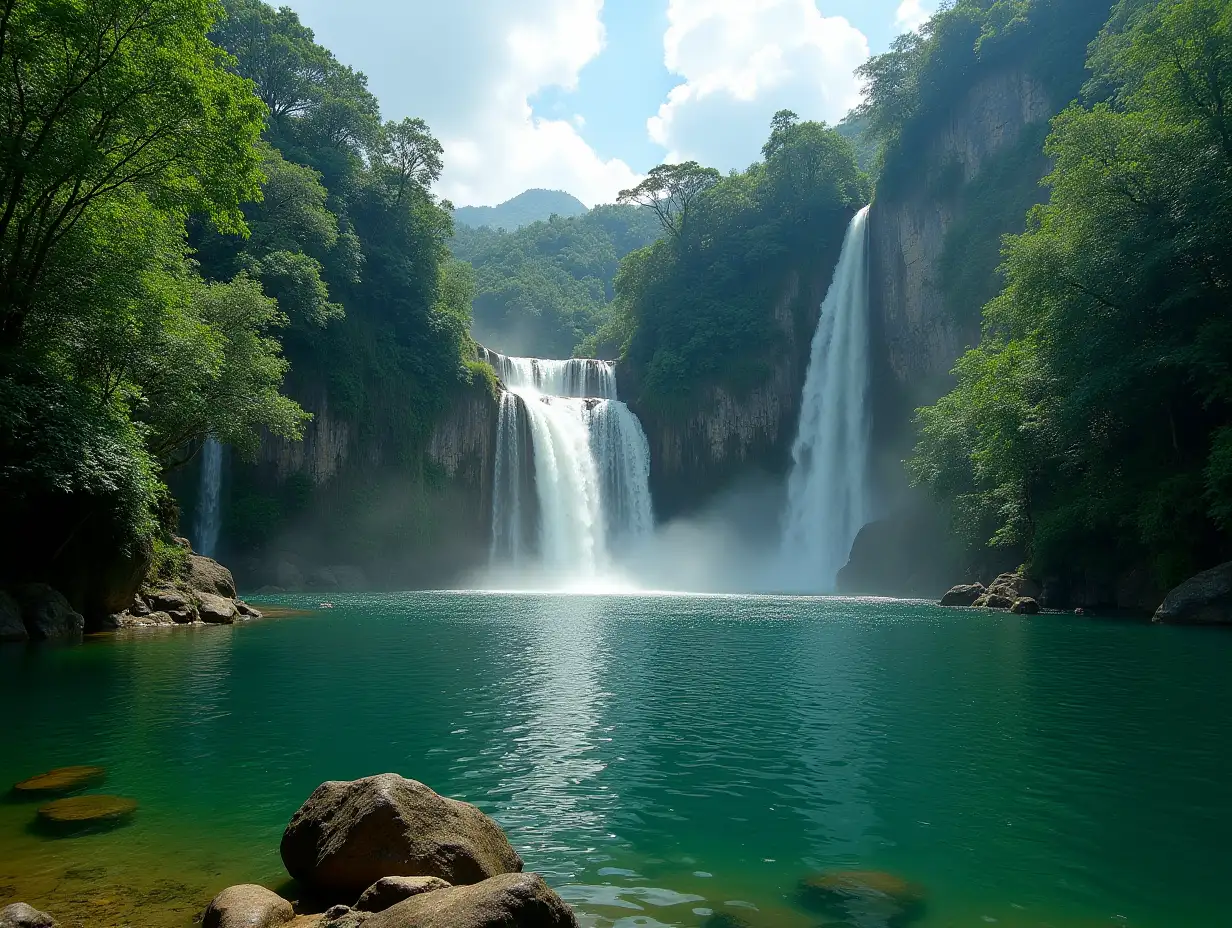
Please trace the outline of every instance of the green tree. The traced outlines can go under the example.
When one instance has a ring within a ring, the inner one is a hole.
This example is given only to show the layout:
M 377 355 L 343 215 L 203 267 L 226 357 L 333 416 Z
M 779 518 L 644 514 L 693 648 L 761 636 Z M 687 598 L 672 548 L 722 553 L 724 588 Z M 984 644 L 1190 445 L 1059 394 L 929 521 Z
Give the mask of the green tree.
M 678 238 L 685 233 L 691 213 L 701 197 L 722 178 L 716 169 L 702 167 L 695 161 L 678 164 L 664 164 L 652 169 L 644 180 L 635 187 L 619 193 L 618 204 L 634 203 L 653 212 L 668 235 Z

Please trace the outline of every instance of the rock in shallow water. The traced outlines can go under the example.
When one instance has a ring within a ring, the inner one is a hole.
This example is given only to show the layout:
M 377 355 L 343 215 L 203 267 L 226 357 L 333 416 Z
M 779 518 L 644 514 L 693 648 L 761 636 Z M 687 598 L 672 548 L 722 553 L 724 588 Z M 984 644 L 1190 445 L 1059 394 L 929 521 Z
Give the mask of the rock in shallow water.
M 16 783 L 13 788 L 16 793 L 33 797 L 55 795 L 73 792 L 101 782 L 105 776 L 105 768 L 98 766 L 79 765 L 57 768 Z
M 1034 598 L 1024 597 L 1015 601 L 1011 608 L 1012 612 L 1019 615 L 1036 615 L 1040 613 L 1040 606 Z
M 908 925 L 923 915 L 925 895 L 922 887 L 893 874 L 879 871 L 833 871 L 805 880 L 801 887 L 802 900 L 810 908 L 832 917 L 846 919 L 857 925 L 883 925 L 895 928 Z
M 208 593 L 199 592 L 197 609 L 200 620 L 208 624 L 234 624 L 238 613 L 236 605 L 233 600 Z
M 136 811 L 138 804 L 135 800 L 110 795 L 89 795 L 56 800 L 40 807 L 37 812 L 40 820 L 49 825 L 67 827 L 105 826 L 122 823 Z
M 497 824 L 472 805 L 440 796 L 423 784 L 391 773 L 350 781 L 332 781 L 321 784 L 298 810 L 285 831 L 279 851 L 289 873 L 320 895 L 351 899 L 385 876 L 435 876 L 452 884 L 476 883 L 497 874 L 521 871 L 523 863 Z
M 986 591 L 985 587 L 978 582 L 973 584 L 963 584 L 952 587 L 940 600 L 940 605 L 950 607 L 971 607 Z
M 74 610 L 63 595 L 46 584 L 34 583 L 17 587 L 13 591 L 14 597 L 21 607 L 23 621 L 30 638 L 36 640 L 63 638 L 73 638 L 81 635 L 84 628 L 84 618 Z
M 366 912 L 379 912 L 416 895 L 437 890 L 450 888 L 451 884 L 437 877 L 427 876 L 425 877 L 385 877 L 375 883 L 364 892 L 354 906 L 356 910 Z
M 294 911 L 290 903 L 264 887 L 253 884 L 243 884 L 227 888 L 214 897 L 202 917 L 201 928 L 272 928 L 290 921 L 294 916 Z
M 569 906 L 536 874 L 509 873 L 493 877 L 476 884 L 437 890 L 415 896 L 374 915 L 364 922 L 364 928 L 577 928 L 577 922 Z
M 1006 610 L 1012 607 L 1014 600 L 1005 595 L 991 591 L 981 596 L 974 601 L 973 606 L 979 608 L 1001 609 Z
M 24 903 L 14 903 L 0 909 L 0 928 L 57 928 L 57 924 L 51 916 Z

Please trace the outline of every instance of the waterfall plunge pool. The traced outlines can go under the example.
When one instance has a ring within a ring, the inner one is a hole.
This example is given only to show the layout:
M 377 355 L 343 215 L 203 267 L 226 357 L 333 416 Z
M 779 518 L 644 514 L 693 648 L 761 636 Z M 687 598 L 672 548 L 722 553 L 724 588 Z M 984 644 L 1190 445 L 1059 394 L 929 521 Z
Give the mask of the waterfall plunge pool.
M 924 886 L 927 904 L 912 926 L 1208 928 L 1226 921 L 1225 875 L 1232 806 L 1226 773 L 1232 763 L 1231 637 L 1214 630 L 1168 628 L 1058 616 L 991 615 L 902 602 L 760 596 L 566 596 L 442 593 L 339 597 L 334 609 L 283 621 L 110 637 L 73 648 L 0 647 L 0 694 L 7 706 L 0 784 L 70 763 L 105 765 L 104 791 L 139 800 L 132 824 L 103 834 L 53 840 L 31 830 L 32 804 L 0 802 L 0 905 L 22 898 L 70 924 L 189 927 L 216 890 L 236 882 L 283 883 L 277 843 L 290 814 L 320 781 L 394 770 L 476 804 L 499 820 L 527 862 L 574 904 L 583 925 L 652 928 L 665 925 L 814 928 L 824 921 L 799 900 L 799 881 L 825 870 L 884 870 Z M 871 914 L 848 928 L 891 925 Z M 286 596 L 280 606 L 314 606 L 309 599 Z

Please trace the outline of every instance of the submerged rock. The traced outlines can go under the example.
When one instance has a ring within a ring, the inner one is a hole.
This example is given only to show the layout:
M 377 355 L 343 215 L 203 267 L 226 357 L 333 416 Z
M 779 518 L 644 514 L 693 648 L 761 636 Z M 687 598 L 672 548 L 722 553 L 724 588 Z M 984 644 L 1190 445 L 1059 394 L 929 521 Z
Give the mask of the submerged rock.
M 1161 623 L 1182 624 L 1232 624 L 1232 562 L 1228 562 L 1196 575 L 1170 591 L 1154 614 L 1153 621 Z
M 15 792 L 32 797 L 37 796 L 58 795 L 72 792 L 100 783 L 105 777 L 105 769 L 100 766 L 79 765 L 59 768 L 34 776 L 15 784 L 13 788 Z
M 83 616 L 76 612 L 62 594 L 46 584 L 36 583 L 19 586 L 13 590 L 14 597 L 20 606 L 23 621 L 30 638 L 36 640 L 78 637 L 82 632 L 85 624 Z
M 20 605 L 8 592 L 0 591 L 0 642 L 13 641 L 28 641 L 29 635 L 22 618 Z
M 1016 600 L 1011 607 L 1011 611 L 1016 614 L 1023 615 L 1036 615 L 1040 613 L 1040 607 L 1038 602 L 1034 598 L 1024 597 Z
M 291 904 L 266 888 L 253 884 L 243 884 L 227 888 L 214 897 L 206 909 L 201 922 L 202 928 L 273 928 L 293 919 L 295 914 Z
M 296 813 L 283 834 L 280 850 L 286 869 L 295 878 L 322 895 L 354 897 L 385 876 L 436 876 L 452 884 L 476 883 L 497 874 L 521 871 L 523 862 L 497 824 L 472 805 L 442 797 L 423 784 L 394 774 L 384 774 L 353 781 L 330 781 L 319 786 Z
M 923 915 L 925 895 L 922 887 L 893 874 L 880 871 L 833 871 L 805 880 L 801 887 L 802 900 L 808 907 L 833 917 L 849 920 L 855 924 L 875 924 L 899 928 L 907 925 Z
M 952 587 L 940 600 L 940 605 L 950 607 L 970 607 L 982 596 L 986 593 L 986 588 L 979 582 L 971 584 L 963 584 Z
M 0 928 L 57 928 L 57 923 L 50 915 L 35 909 L 27 904 L 18 902 L 6 906 L 0 910 Z
M 410 877 L 391 877 L 381 878 L 363 893 L 355 904 L 354 909 L 365 912 L 379 912 L 416 895 L 437 890 L 450 888 L 451 884 L 437 877 L 430 876 Z
M 58 827 L 87 826 L 107 826 L 119 824 L 130 818 L 139 805 L 135 800 L 110 795 L 87 795 L 56 800 L 40 807 L 38 811 L 39 818 L 44 824 Z
M 458 886 L 417 895 L 374 915 L 365 922 L 365 928 L 577 928 L 577 922 L 569 906 L 536 874 L 506 873 L 469 886 Z

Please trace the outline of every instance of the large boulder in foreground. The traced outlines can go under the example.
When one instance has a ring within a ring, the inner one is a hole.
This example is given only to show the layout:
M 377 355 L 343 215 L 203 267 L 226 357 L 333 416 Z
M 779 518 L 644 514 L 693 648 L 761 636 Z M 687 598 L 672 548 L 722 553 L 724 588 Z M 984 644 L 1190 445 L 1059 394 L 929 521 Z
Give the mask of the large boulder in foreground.
M 209 593 L 197 592 L 197 612 L 201 621 L 208 624 L 234 624 L 238 614 L 236 602 L 232 599 Z
M 32 907 L 27 904 L 19 902 L 0 908 L 0 928 L 56 928 L 57 924 L 51 916 Z
M 291 904 L 266 888 L 253 884 L 244 884 L 230 887 L 222 891 L 211 901 L 202 918 L 202 928 L 274 928 L 292 920 L 295 914 Z
M 371 917 L 364 922 L 364 928 L 577 928 L 577 922 L 569 906 L 536 874 L 511 873 L 497 876 L 474 885 L 449 888 L 417 895 Z
M 940 605 L 950 607 L 970 607 L 982 596 L 986 593 L 986 588 L 979 582 L 971 584 L 964 584 L 956 585 L 946 592 L 940 601 Z
M 289 874 L 323 896 L 352 899 L 385 876 L 435 876 L 455 885 L 477 883 L 498 874 L 521 872 L 523 862 L 497 824 L 470 804 L 442 797 L 423 784 L 394 774 L 384 774 L 351 781 L 330 781 L 319 786 L 295 814 L 284 833 L 279 851 Z
M 33 583 L 20 586 L 13 590 L 14 597 L 21 607 L 23 621 L 31 639 L 40 640 L 78 637 L 84 629 L 84 617 L 75 611 L 64 596 L 47 584 Z
M 1179 624 L 1213 625 L 1232 624 L 1232 562 L 1228 562 L 1196 575 L 1170 591 L 1155 613 L 1153 620 L 1160 623 Z

